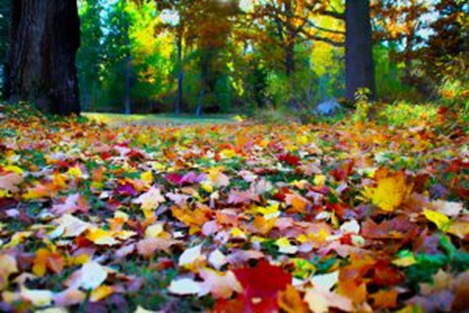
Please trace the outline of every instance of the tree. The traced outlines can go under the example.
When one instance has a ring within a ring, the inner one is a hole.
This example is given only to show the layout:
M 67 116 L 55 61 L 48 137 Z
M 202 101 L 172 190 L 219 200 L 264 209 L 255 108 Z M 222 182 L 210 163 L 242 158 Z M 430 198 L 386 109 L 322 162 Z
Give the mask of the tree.
M 176 66 L 177 70 L 177 97 L 174 110 L 176 114 L 182 113 L 184 105 L 184 79 L 185 75 L 184 66 L 184 55 L 183 46 L 186 40 L 185 40 L 188 35 L 188 25 L 190 22 L 190 11 L 193 6 L 190 0 L 156 0 L 159 10 L 173 15 L 171 21 L 167 21 L 165 27 L 169 29 L 174 33 L 176 38 L 177 58 Z
M 317 43 L 324 43 L 336 47 L 342 47 L 345 33 L 342 28 L 343 14 L 336 11 L 342 7 L 340 1 L 304 0 L 295 1 L 289 0 L 278 0 L 262 1 L 256 0 L 253 6 L 252 12 L 249 12 L 250 20 L 254 21 L 252 28 L 257 28 L 259 33 L 257 41 L 257 47 L 260 51 L 264 50 L 272 68 L 277 69 L 279 64 L 283 74 L 277 76 L 281 79 L 285 79 L 284 89 L 288 95 L 283 101 L 288 103 L 292 109 L 299 109 L 302 105 L 299 86 L 305 79 L 299 76 L 307 70 L 311 79 L 309 62 L 300 62 L 304 56 L 301 52 L 310 50 Z M 328 19 L 334 20 L 332 26 Z
M 8 40 L 9 20 L 11 8 L 11 1 L 4 1 L 0 3 L 0 98 L 4 98 L 5 77 L 6 79 L 5 70 L 5 60 L 7 48 Z
M 346 67 L 346 87 L 345 98 L 349 101 L 354 101 L 355 93 L 361 88 L 367 88 L 371 93 L 372 98 L 375 94 L 375 78 L 372 51 L 372 32 L 370 20 L 370 0 L 346 0 L 345 19 L 346 17 L 346 37 L 345 41 Z
M 203 110 L 203 106 L 212 110 L 219 107 L 219 102 L 217 98 L 216 89 L 217 85 L 220 81 L 223 71 L 226 67 L 226 62 L 223 57 L 233 26 L 233 17 L 239 13 L 239 5 L 238 1 L 232 1 L 222 2 L 215 0 L 203 0 L 195 2 L 193 9 L 192 22 L 189 26 L 189 33 L 193 35 L 198 46 L 200 56 L 199 60 L 200 74 L 200 90 L 198 102 L 195 114 L 200 115 Z
M 81 46 L 77 55 L 77 66 L 79 70 L 80 90 L 83 110 L 91 110 L 96 109 L 96 106 L 99 101 L 99 94 L 101 67 L 103 56 L 102 40 L 104 36 L 102 31 L 101 14 L 103 10 L 103 5 L 100 0 L 86 0 L 81 2 L 80 8 L 81 32 Z
M 467 80 L 468 74 L 467 66 L 469 59 L 469 19 L 467 13 L 469 9 L 469 5 L 466 1 L 454 0 L 441 0 L 434 4 L 439 13 L 438 18 L 429 25 L 432 31 L 426 43 L 426 46 L 420 49 L 418 58 L 422 59 L 424 66 L 421 72 L 430 77 L 437 83 L 447 76 L 458 76 L 463 79 Z
M 11 101 L 28 101 L 36 103 L 38 108 L 45 112 L 62 115 L 79 114 L 80 108 L 77 76 L 75 62 L 76 53 L 80 45 L 80 27 L 77 4 L 76 0 L 50 0 L 46 1 L 28 0 L 14 0 L 12 8 L 11 33 L 8 60 L 9 79 L 6 93 Z

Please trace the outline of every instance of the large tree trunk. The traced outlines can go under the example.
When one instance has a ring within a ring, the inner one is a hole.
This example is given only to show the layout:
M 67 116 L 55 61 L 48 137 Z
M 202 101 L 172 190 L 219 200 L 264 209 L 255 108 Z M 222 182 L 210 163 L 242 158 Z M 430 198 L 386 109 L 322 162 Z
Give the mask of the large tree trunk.
M 76 53 L 80 44 L 80 31 L 77 4 L 76 0 L 13 0 L 10 46 L 8 55 L 9 71 L 9 80 L 8 93 L 10 101 L 28 101 L 36 103 L 41 110 L 48 113 L 63 115 L 80 114 L 80 108 L 77 77 L 75 62 Z
M 372 34 L 370 18 L 370 4 L 369 0 L 346 0 L 346 40 L 345 44 L 346 54 L 346 99 L 353 102 L 355 94 L 359 88 L 366 88 L 370 90 L 372 98 L 375 94 L 375 78 L 372 51 Z

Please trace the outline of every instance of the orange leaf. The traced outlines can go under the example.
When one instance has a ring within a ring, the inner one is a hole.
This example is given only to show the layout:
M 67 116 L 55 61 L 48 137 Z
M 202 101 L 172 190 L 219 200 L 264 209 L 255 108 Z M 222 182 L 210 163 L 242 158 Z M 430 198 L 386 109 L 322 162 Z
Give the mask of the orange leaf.
M 381 290 L 376 293 L 370 296 L 372 297 L 374 301 L 373 306 L 378 309 L 386 309 L 395 308 L 397 305 L 397 300 L 398 292 L 394 290 Z
M 288 285 L 285 291 L 280 291 L 278 297 L 278 304 L 280 309 L 288 313 L 308 313 L 308 308 L 306 304 L 302 299 L 300 294 L 292 285 Z

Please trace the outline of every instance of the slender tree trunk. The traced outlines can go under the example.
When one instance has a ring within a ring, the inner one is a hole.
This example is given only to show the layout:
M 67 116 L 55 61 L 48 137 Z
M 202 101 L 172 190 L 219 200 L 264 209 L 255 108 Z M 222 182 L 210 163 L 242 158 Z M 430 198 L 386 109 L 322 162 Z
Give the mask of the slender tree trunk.
M 75 62 L 76 53 L 80 44 L 80 30 L 77 4 L 76 0 L 49 0 L 45 1 L 31 0 L 13 0 L 10 39 L 10 44 L 8 56 L 9 74 L 8 94 L 10 101 L 26 101 L 35 102 L 42 111 L 59 115 L 80 114 L 80 108 L 77 76 Z
M 372 34 L 370 18 L 370 4 L 369 0 L 346 0 L 346 40 L 345 44 L 346 54 L 346 92 L 345 96 L 348 101 L 354 101 L 355 94 L 359 88 L 369 88 L 372 98 L 375 94 L 375 78 L 372 51 Z
M 180 30 L 178 35 L 177 42 L 178 65 L 179 69 L 178 70 L 178 92 L 176 105 L 175 112 L 176 114 L 180 114 L 182 110 L 183 104 L 183 92 L 184 74 L 183 53 L 183 37 L 182 30 Z
M 286 76 L 290 78 L 294 76 L 295 68 L 295 59 L 294 44 L 290 43 L 289 42 L 285 48 L 285 65 L 286 63 L 285 72 Z
M 286 23 L 287 32 L 286 36 L 285 57 L 285 63 L 286 75 L 290 85 L 290 89 L 289 104 L 292 110 L 298 110 L 298 105 L 296 97 L 295 69 L 295 40 L 297 35 L 293 21 L 293 15 L 292 5 L 291 1 L 285 1 L 285 10 L 287 18 Z
M 131 112 L 131 77 L 132 67 L 131 46 L 130 42 L 129 33 L 130 23 L 128 19 L 128 16 L 126 16 L 125 33 L 125 42 L 127 50 L 127 52 L 125 62 L 126 62 L 125 66 L 125 103 L 124 101 L 125 107 L 125 114 L 130 116 Z

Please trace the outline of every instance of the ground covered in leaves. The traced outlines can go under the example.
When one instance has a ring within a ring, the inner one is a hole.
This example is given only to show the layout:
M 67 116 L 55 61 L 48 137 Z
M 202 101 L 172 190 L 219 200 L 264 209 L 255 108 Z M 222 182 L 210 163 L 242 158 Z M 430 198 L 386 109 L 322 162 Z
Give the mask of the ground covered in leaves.
M 86 312 L 163 310 L 183 312 L 209 310 L 221 312 L 303 312 L 401 310 L 405 311 L 460 311 L 469 307 L 469 215 L 467 209 L 468 189 L 468 137 L 459 127 L 449 126 L 442 117 L 431 125 L 424 122 L 399 128 L 390 125 L 344 122 L 334 125 L 261 125 L 254 123 L 180 126 L 122 125 L 109 126 L 73 119 L 52 121 L 35 113 L 27 114 L 17 106 L 3 111 L 0 130 L 0 311 L 28 311 L 53 308 Z

